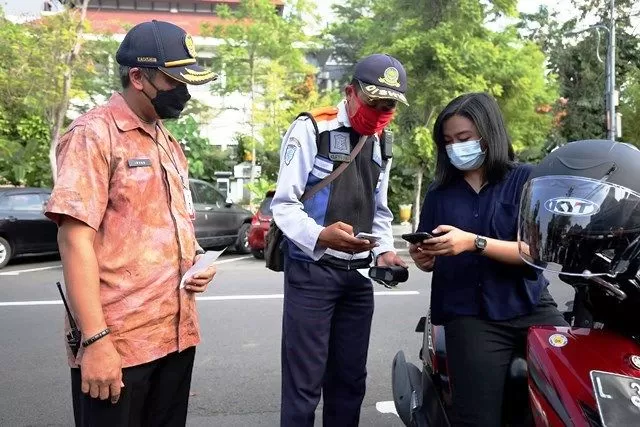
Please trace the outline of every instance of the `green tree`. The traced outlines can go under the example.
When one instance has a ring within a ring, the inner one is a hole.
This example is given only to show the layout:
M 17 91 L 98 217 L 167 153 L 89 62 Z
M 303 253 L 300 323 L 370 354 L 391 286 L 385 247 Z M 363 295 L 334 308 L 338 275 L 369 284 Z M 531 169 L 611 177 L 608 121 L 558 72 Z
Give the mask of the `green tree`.
M 393 205 L 414 200 L 414 222 L 419 216 L 419 204 L 423 191 L 423 180 L 433 173 L 434 154 L 430 130 L 438 113 L 451 99 L 465 92 L 480 91 L 487 92 L 496 97 L 505 115 L 508 128 L 518 152 L 528 158 L 544 145 L 552 125 L 552 115 L 538 113 L 540 105 L 552 104 L 557 97 L 553 76 L 545 75 L 544 55 L 537 45 L 521 38 L 515 28 L 509 27 L 501 31 L 491 30 L 487 24 L 502 17 L 515 15 L 516 0 L 486 2 L 475 0 L 442 1 L 438 0 L 411 1 L 407 0 L 351 0 L 335 9 L 340 21 L 330 29 L 330 42 L 336 45 L 344 60 L 351 63 L 364 55 L 379 52 L 391 53 L 404 64 L 408 75 L 410 108 L 400 107 L 394 128 L 402 154 L 396 159 L 392 173 L 402 175 L 410 171 L 417 178 L 410 184 L 414 197 L 407 200 L 395 200 L 395 196 L 407 198 L 406 193 L 395 189 L 395 181 L 390 193 Z
M 217 13 L 225 22 L 219 25 L 203 25 L 203 34 L 217 37 L 223 40 L 216 53 L 216 68 L 222 70 L 224 83 L 213 87 L 218 94 L 240 93 L 248 94 L 250 101 L 249 138 L 242 137 L 250 148 L 252 165 L 251 184 L 255 176 L 255 165 L 261 163 L 268 176 L 272 174 L 278 151 L 274 149 L 289 123 L 294 117 L 290 117 L 291 106 L 297 101 L 293 95 L 296 87 L 304 83 L 313 70 L 305 60 L 305 49 L 310 41 L 304 33 L 305 17 L 311 13 L 310 4 L 304 0 L 293 0 L 287 4 L 286 13 L 280 14 L 270 0 L 243 0 L 233 10 L 226 6 L 218 6 Z M 267 157 L 260 153 L 274 153 Z
M 190 114 L 186 114 L 176 120 L 168 120 L 164 122 L 166 126 L 171 133 L 181 145 L 187 158 L 189 167 L 189 173 L 190 177 L 207 181 L 212 183 L 216 181 L 215 172 L 227 170 L 236 159 L 234 155 L 228 150 L 222 150 L 221 147 L 212 145 L 207 139 L 201 136 L 198 121 Z
M 0 46 L 0 60 L 4 64 L 0 71 L 0 182 L 20 185 L 51 186 L 52 178 L 49 156 L 51 142 L 58 130 L 66 125 L 59 126 L 60 111 L 67 112 L 66 103 L 68 98 L 88 98 L 94 94 L 100 81 L 103 86 L 106 74 L 98 66 L 107 43 L 101 40 L 90 43 L 90 48 L 79 51 L 76 60 L 69 62 L 68 55 L 73 52 L 77 41 L 80 18 L 78 12 L 68 11 L 44 18 L 34 23 L 20 25 L 12 23 L 0 15 L 0 36 L 4 42 Z M 72 79 L 76 75 L 81 75 L 79 79 Z M 70 66 L 74 70 L 69 74 Z
M 520 25 L 524 35 L 532 38 L 544 51 L 548 59 L 548 66 L 552 73 L 557 74 L 561 97 L 567 100 L 557 134 L 557 143 L 574 140 L 596 138 L 606 138 L 605 93 L 606 82 L 605 63 L 607 52 L 608 32 L 601 29 L 588 31 L 573 35 L 571 33 L 587 28 L 581 21 L 587 16 L 595 17 L 597 25 L 609 26 L 609 0 L 572 0 L 577 15 L 565 22 L 561 22 L 556 13 L 551 13 L 543 6 L 534 14 L 524 15 Z M 638 52 L 639 38 L 634 33 L 634 28 L 631 24 L 633 2 L 628 0 L 616 0 L 616 86 L 621 93 L 623 117 L 623 139 L 636 138 L 635 134 L 626 131 L 629 125 L 633 128 L 634 123 L 626 118 L 626 113 L 635 109 L 630 103 L 636 98 L 627 93 L 627 89 L 633 91 L 633 81 L 640 59 Z
M 626 85 L 621 98 L 621 103 L 620 110 L 623 120 L 623 136 L 622 140 L 626 142 L 632 143 L 640 148 L 640 70 L 635 70 L 627 76 Z

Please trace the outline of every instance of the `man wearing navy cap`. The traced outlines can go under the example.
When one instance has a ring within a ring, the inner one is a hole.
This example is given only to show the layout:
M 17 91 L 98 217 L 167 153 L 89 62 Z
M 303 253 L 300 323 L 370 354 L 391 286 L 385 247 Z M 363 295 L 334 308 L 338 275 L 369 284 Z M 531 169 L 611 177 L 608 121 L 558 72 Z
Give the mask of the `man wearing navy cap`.
M 406 104 L 406 73 L 401 63 L 390 55 L 376 54 L 364 58 L 356 65 L 352 81 L 345 89 L 345 98 L 337 107 L 321 108 L 299 115 L 284 136 L 280 154 L 281 160 L 277 186 L 272 205 L 274 220 L 285 236 L 282 246 L 285 257 L 285 273 L 282 344 L 282 381 L 281 426 L 314 426 L 314 412 L 323 394 L 323 426 L 358 426 L 366 379 L 366 363 L 374 304 L 372 282 L 355 270 L 369 267 L 372 262 L 378 265 L 407 265 L 395 254 L 391 227 L 392 215 L 387 205 L 387 192 L 392 153 L 392 135 L 386 128 L 393 118 L 398 102 Z M 308 199 L 301 201 L 302 194 L 319 183 L 343 163 L 349 164 L 339 176 Z M 377 235 L 378 243 L 355 236 L 361 232 Z M 358 144 L 364 135 L 364 145 Z
M 215 267 L 211 266 L 186 279 L 186 286 L 181 286 L 181 278 L 203 253 L 195 238 L 193 222 L 195 214 L 189 186 L 187 161 L 180 146 L 163 125 L 162 119 L 178 118 L 190 97 L 186 84 L 203 84 L 215 79 L 215 74 L 198 66 L 192 39 L 184 30 L 168 22 L 153 21 L 138 24 L 127 33 L 117 52 L 123 91 L 114 94 L 105 105 L 94 108 L 74 121 L 56 146 L 57 178 L 45 214 L 59 225 L 58 238 L 67 293 L 81 335 L 79 349 L 71 342 L 68 349 L 75 422 L 79 426 L 185 426 L 195 348 L 200 339 L 195 295 L 206 290 L 215 273 Z

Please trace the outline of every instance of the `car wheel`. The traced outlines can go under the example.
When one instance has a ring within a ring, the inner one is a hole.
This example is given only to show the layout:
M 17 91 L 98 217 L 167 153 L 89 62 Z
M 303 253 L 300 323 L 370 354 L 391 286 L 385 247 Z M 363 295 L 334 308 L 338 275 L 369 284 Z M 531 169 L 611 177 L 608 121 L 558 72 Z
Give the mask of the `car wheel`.
M 250 224 L 246 223 L 240 227 L 238 234 L 238 238 L 236 244 L 236 252 L 243 254 L 248 254 L 250 251 L 249 241 L 248 236 L 249 232 Z
M 12 250 L 10 245 L 8 241 L 1 237 L 0 238 L 0 268 L 2 268 L 6 266 L 10 260 L 12 256 Z
M 261 259 L 260 260 L 264 259 L 264 251 L 262 250 L 256 250 L 252 249 L 251 252 L 253 256 L 257 259 Z

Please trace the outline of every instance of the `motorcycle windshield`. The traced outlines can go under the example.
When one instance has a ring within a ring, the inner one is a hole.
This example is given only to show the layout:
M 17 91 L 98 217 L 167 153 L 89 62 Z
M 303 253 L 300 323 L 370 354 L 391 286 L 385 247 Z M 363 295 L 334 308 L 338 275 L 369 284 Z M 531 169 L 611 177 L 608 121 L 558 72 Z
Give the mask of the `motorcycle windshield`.
M 611 274 L 611 260 L 615 260 L 629 247 L 640 231 L 640 195 L 626 188 L 602 181 L 572 176 L 547 176 L 531 179 L 524 187 L 520 205 L 518 235 L 519 249 L 522 259 L 534 267 L 547 271 L 572 275 L 585 275 L 586 269 L 593 275 Z

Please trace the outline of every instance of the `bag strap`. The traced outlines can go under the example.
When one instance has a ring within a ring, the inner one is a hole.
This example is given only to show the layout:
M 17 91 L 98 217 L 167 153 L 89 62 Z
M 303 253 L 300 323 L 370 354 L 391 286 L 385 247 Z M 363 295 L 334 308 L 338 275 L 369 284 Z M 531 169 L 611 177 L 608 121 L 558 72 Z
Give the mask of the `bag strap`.
M 352 161 L 342 163 L 325 178 L 313 187 L 310 189 L 304 192 L 300 200 L 302 202 L 306 201 L 337 178 L 351 163 L 355 158 L 362 148 L 368 137 L 363 135 L 357 144 L 354 148 L 350 155 Z

